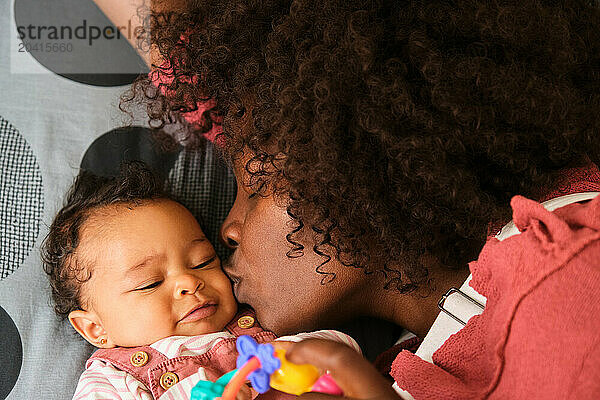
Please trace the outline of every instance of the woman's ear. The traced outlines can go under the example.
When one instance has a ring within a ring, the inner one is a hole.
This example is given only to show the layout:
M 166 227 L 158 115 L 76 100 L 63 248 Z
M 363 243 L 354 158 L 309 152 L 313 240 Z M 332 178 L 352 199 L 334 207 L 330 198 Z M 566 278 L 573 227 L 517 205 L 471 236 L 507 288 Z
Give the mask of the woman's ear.
M 76 310 L 69 313 L 68 318 L 74 329 L 85 339 L 94 346 L 100 348 L 112 348 L 116 347 L 109 338 L 107 333 L 104 329 L 98 316 L 93 311 Z

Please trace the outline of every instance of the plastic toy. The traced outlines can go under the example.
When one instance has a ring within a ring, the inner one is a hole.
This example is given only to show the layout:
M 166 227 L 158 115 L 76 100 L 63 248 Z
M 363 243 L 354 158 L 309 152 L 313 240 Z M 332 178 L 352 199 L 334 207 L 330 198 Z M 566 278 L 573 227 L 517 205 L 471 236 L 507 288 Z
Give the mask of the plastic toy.
M 239 355 L 236 362 L 237 368 L 224 375 L 214 382 L 208 381 L 201 381 L 192 389 L 191 400 L 234 400 L 242 385 L 249 379 L 254 389 L 260 393 L 264 393 L 271 388 L 290 394 L 297 395 L 310 391 L 342 396 L 343 392 L 329 374 L 319 375 L 317 368 L 309 364 L 299 365 L 290 362 L 286 359 L 284 350 L 275 350 L 271 344 L 258 344 L 249 336 L 239 336 L 236 345 Z

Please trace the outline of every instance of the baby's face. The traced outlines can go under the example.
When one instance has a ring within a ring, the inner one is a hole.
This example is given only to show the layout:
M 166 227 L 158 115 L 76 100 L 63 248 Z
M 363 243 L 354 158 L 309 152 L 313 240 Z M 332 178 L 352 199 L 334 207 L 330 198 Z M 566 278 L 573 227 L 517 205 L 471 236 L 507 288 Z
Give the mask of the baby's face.
M 94 313 L 105 331 L 109 345 L 129 347 L 147 345 L 163 338 L 175 335 L 190 336 L 221 331 L 234 316 L 237 309 L 230 282 L 221 269 L 220 261 L 196 220 L 186 208 L 175 202 L 167 200 L 153 200 L 131 207 L 122 204 L 103 208 L 93 213 L 80 232 L 81 241 L 76 256 L 92 268 L 92 278 L 83 286 L 83 295 L 87 305 L 86 311 Z

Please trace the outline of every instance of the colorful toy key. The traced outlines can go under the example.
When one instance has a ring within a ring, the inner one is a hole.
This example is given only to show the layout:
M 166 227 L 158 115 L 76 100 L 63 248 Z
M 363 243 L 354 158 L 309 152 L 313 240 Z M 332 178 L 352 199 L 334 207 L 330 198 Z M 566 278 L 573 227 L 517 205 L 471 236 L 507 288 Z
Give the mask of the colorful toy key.
M 237 361 L 237 369 L 225 374 L 215 382 L 201 381 L 192 389 L 192 400 L 234 400 L 242 385 L 249 379 L 254 389 L 260 393 L 265 393 L 270 387 L 283 392 L 296 395 L 311 391 L 341 396 L 343 392 L 328 373 L 321 376 L 317 368 L 309 364 L 299 365 L 290 362 L 286 359 L 284 350 L 275 350 L 271 344 L 258 344 L 249 336 L 239 336 L 236 345 L 239 355 Z

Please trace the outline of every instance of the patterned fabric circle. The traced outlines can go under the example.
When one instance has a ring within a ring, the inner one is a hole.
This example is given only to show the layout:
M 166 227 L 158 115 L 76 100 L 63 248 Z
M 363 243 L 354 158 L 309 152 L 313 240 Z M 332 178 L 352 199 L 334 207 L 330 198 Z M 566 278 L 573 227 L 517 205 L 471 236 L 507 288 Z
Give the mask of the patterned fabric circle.
M 4 119 L 0 117 L 0 261 L 0 281 L 15 271 L 29 254 L 33 247 L 39 232 L 39 225 L 43 211 L 43 192 L 41 172 L 31 148 L 17 130 Z
M 166 189 L 198 219 L 203 230 L 207 237 L 211 242 L 221 260 L 225 260 L 232 252 L 219 239 L 220 228 L 235 200 L 237 186 L 233 172 L 220 157 L 217 151 L 212 143 L 206 143 L 206 148 L 197 150 L 186 148 L 182 151 L 169 174 L 166 184 Z

